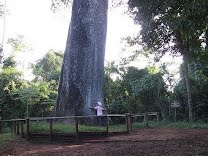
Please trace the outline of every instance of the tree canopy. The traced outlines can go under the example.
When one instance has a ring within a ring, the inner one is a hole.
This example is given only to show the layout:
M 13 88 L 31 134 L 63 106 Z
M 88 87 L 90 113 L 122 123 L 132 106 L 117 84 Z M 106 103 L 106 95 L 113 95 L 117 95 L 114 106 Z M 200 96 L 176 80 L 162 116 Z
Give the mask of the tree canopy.
M 157 62 L 166 52 L 170 52 L 174 55 L 179 54 L 183 56 L 184 64 L 184 73 L 186 85 L 189 110 L 189 117 L 192 122 L 192 93 L 190 80 L 189 69 L 189 64 L 194 58 L 194 56 L 201 52 L 203 47 L 200 45 L 206 41 L 202 37 L 205 36 L 207 29 L 208 9 L 207 11 L 208 5 L 206 0 L 198 0 L 200 1 L 192 0 L 163 0 L 159 1 L 149 0 L 129 0 L 128 3 L 130 12 L 133 16 L 136 23 L 140 24 L 142 28 L 141 31 L 141 36 L 137 36 L 137 41 L 141 41 L 146 48 L 151 49 L 155 52 Z

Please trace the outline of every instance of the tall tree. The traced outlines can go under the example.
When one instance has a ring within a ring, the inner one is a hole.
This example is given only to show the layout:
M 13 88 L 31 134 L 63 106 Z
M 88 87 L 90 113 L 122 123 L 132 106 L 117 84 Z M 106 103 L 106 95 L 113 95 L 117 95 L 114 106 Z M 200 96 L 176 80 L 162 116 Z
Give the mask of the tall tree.
M 208 4 L 206 0 L 201 0 L 197 1 L 193 0 L 162 0 L 158 1 L 152 0 L 129 0 L 128 2 L 130 9 L 130 11 L 134 16 L 135 21 L 141 24 L 142 28 L 141 33 L 142 37 L 142 41 L 147 48 L 153 49 L 156 53 L 158 58 L 168 51 L 174 54 L 180 53 L 183 57 L 184 63 L 184 75 L 185 79 L 188 98 L 189 116 L 190 121 L 192 121 L 192 106 L 191 87 L 189 75 L 189 64 L 192 59 L 193 53 L 197 51 L 195 50 L 200 48 L 201 44 L 200 36 L 207 30 L 207 24 L 206 20 L 208 19 L 207 13 L 208 15 Z
M 107 16 L 108 0 L 74 0 L 72 8 L 72 16 L 68 34 L 68 36 L 61 73 L 59 85 L 57 103 L 55 111 L 55 116 L 76 115 L 90 115 L 93 113 L 88 106 L 92 106 L 97 101 L 103 102 L 103 90 L 102 92 L 104 73 L 104 57 L 106 36 L 107 22 Z

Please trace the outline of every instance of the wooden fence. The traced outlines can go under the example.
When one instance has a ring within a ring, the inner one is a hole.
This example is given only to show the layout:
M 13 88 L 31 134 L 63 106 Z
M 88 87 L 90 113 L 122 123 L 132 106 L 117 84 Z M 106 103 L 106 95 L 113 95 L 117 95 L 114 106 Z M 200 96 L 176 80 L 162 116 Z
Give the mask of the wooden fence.
M 80 138 L 84 137 L 87 135 L 91 135 L 88 133 L 84 133 L 80 131 L 79 126 L 79 121 L 84 118 L 94 117 L 98 117 L 94 115 L 92 116 L 78 116 L 58 117 L 51 117 L 33 118 L 19 119 L 5 120 L 1 120 L 1 117 L 0 120 L 0 134 L 2 131 L 2 126 L 3 122 L 9 122 L 11 126 L 11 131 L 17 135 L 24 137 L 28 140 L 29 140 L 36 136 L 34 135 L 36 134 L 32 133 L 30 128 L 32 120 L 33 121 L 41 121 L 46 120 L 49 125 L 49 133 L 45 134 L 46 137 L 49 137 L 50 141 L 54 140 L 54 138 L 56 135 L 60 137 L 62 135 L 66 136 L 66 134 L 57 134 L 54 132 L 53 131 L 53 127 L 54 121 L 58 120 L 59 119 L 71 119 L 75 120 L 74 127 L 75 125 L 75 134 L 70 136 L 74 139 L 71 139 L 76 142 L 78 145 L 80 142 Z M 132 131 L 132 127 L 133 119 L 136 117 L 140 117 L 140 116 L 144 118 L 143 121 L 148 127 L 148 116 L 156 116 L 157 120 L 157 123 L 159 123 L 159 113 L 157 112 L 150 112 L 146 113 L 132 114 L 127 113 L 123 115 L 119 114 L 113 114 L 103 115 L 103 118 L 104 116 L 106 122 L 105 126 L 105 130 L 106 131 L 102 132 L 102 136 L 108 136 L 114 133 L 109 131 L 109 123 L 112 117 L 121 117 L 125 119 L 126 130 L 123 132 L 128 133 L 130 133 Z M 40 137 L 44 135 L 40 133 L 39 136 Z
M 143 117 L 143 121 L 146 125 L 147 126 L 148 126 L 148 122 L 149 120 L 148 116 L 156 116 L 157 124 L 159 124 L 160 119 L 159 112 L 148 112 L 146 113 L 141 113 L 135 114 L 131 114 L 131 118 L 142 117 Z

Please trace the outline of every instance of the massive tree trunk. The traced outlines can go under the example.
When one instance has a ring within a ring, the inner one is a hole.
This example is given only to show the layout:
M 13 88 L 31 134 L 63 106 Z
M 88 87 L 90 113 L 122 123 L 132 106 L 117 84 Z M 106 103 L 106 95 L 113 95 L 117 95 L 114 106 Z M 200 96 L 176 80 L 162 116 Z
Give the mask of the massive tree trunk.
M 103 102 L 103 91 L 102 91 L 104 76 L 104 62 L 105 44 L 106 38 L 107 20 L 107 16 L 108 0 L 74 0 L 72 10 L 72 16 L 68 34 L 67 44 L 66 46 L 62 68 L 61 73 L 59 85 L 57 102 L 55 110 L 55 115 L 58 116 L 81 115 L 90 115 L 94 112 L 88 107 L 94 106 L 97 101 Z

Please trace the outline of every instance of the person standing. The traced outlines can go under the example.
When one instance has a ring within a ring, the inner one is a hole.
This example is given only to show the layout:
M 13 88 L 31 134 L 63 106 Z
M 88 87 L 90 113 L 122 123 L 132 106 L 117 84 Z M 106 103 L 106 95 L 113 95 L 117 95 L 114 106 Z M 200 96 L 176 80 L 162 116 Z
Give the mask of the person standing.
M 103 111 L 105 111 L 107 110 L 102 107 L 102 103 L 101 102 L 97 102 L 98 106 L 93 107 L 89 107 L 96 110 L 96 113 L 98 117 L 99 125 L 101 126 L 105 126 L 104 120 Z

